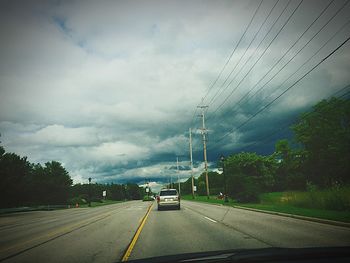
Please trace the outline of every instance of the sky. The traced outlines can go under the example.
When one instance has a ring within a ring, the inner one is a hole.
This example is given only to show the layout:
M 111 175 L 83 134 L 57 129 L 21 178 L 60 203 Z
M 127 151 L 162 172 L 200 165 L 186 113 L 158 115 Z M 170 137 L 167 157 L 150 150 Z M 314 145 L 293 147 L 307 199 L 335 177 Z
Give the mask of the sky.
M 341 0 L 327 1 L 312 0 L 308 1 L 295 0 L 187 1 L 0 1 L 0 123 L 1 143 L 5 150 L 27 157 L 30 162 L 43 164 L 52 160 L 61 161 L 75 183 L 86 183 L 88 178 L 100 183 L 120 183 L 131 182 L 143 184 L 148 180 L 155 189 L 170 181 L 185 180 L 190 176 L 189 161 L 189 127 L 193 132 L 193 171 L 196 177 L 203 172 L 202 118 L 200 106 L 209 106 L 203 110 L 207 135 L 209 169 L 214 171 L 220 154 L 228 155 L 244 151 L 252 151 L 261 154 L 272 154 L 275 140 L 293 137 L 289 127 L 301 112 L 309 110 L 314 104 L 335 94 L 339 97 L 350 82 L 350 45 L 347 41 L 326 60 L 312 70 L 320 61 L 344 42 L 350 35 L 350 2 Z M 176 157 L 179 157 L 179 172 L 176 166 Z

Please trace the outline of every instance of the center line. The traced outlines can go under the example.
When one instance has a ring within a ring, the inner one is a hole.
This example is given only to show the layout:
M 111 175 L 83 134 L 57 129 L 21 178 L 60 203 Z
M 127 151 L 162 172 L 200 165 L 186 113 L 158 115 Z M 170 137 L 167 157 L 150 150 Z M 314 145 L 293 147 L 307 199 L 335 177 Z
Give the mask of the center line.
M 216 223 L 218 222 L 208 217 L 205 216 L 203 217 L 210 221 Z

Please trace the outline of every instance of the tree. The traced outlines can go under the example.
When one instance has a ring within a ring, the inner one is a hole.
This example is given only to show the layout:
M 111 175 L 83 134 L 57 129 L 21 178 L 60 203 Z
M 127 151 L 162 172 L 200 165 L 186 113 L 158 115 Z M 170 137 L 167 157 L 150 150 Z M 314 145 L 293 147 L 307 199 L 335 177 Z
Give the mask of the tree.
M 130 199 L 133 200 L 138 200 L 142 199 L 143 195 L 143 188 L 138 186 L 137 184 L 132 184 L 130 183 L 126 185 L 126 190 Z
M 65 169 L 59 162 L 56 161 L 46 162 L 43 171 L 45 175 L 45 180 L 44 184 L 45 190 L 45 199 L 48 204 L 59 204 L 66 203 L 69 196 L 69 188 L 72 184 L 72 180 L 69 175 L 69 174 Z
M 210 189 L 210 193 L 216 195 L 223 191 L 224 186 L 223 175 L 213 171 L 209 171 L 208 173 L 208 177 Z M 197 181 L 197 184 L 195 183 L 197 186 L 197 193 L 200 195 L 205 195 L 207 194 L 206 189 L 206 184 L 205 173 L 203 173 L 198 177 Z M 190 193 L 192 193 L 192 185 L 191 178 L 189 178 L 188 183 Z
M 276 142 L 275 147 L 275 151 L 274 155 L 278 160 L 278 164 L 276 172 L 275 183 L 274 190 L 280 191 L 289 190 L 305 190 L 306 186 L 306 179 L 305 174 L 303 168 L 304 156 L 305 154 L 303 150 L 297 149 L 291 149 L 288 140 L 284 139 Z
M 231 155 L 225 161 L 225 171 L 227 179 L 227 191 L 229 195 L 234 197 L 239 200 L 244 202 L 257 201 L 260 193 L 262 192 L 271 190 L 274 184 L 274 179 L 276 168 L 276 159 L 272 156 L 262 156 L 255 153 L 248 153 L 242 152 L 242 153 Z
M 0 159 L 0 178 L 1 182 L 0 187 L 0 207 L 10 207 L 17 206 L 25 204 L 28 196 L 28 185 L 27 183 L 30 172 L 30 163 L 28 162 L 26 157 L 21 157 L 13 153 L 5 153 L 2 147 Z
M 292 128 L 295 134 L 296 141 L 304 146 L 306 153 L 306 162 L 305 166 L 308 180 L 322 187 L 330 187 L 334 182 L 346 183 L 350 182 L 350 117 L 350 101 L 336 98 L 332 98 L 328 100 L 323 100 L 315 105 L 311 111 L 301 115 L 298 122 Z

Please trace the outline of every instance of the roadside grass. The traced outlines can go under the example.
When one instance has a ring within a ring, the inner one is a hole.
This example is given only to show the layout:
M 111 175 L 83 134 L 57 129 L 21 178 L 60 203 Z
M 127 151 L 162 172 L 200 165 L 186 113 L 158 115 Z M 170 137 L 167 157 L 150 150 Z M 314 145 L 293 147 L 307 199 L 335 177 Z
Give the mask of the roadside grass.
M 108 205 L 124 202 L 124 201 L 107 200 L 101 200 L 101 202 L 91 202 L 91 208 L 103 206 Z M 87 203 L 86 204 L 82 204 L 78 207 L 83 208 L 89 207 Z
M 223 202 L 225 201 L 216 197 L 218 196 L 210 196 L 210 199 L 207 199 L 207 196 L 200 196 L 196 195 L 194 200 L 192 197 L 192 195 L 181 195 L 181 198 L 185 200 L 194 201 L 210 203 L 219 204 L 226 204 L 224 205 L 232 204 L 232 205 L 236 203 L 231 199 L 230 198 L 228 203 Z
M 339 211 L 319 209 L 305 208 L 297 207 L 288 205 L 268 204 L 242 204 L 236 203 L 237 206 L 245 207 L 268 211 L 284 213 L 303 216 L 324 219 L 345 222 L 350 222 L 350 213 L 346 211 Z
M 183 195 L 182 199 L 186 200 L 210 203 L 214 203 L 232 206 L 239 206 L 261 210 L 284 213 L 323 219 L 345 222 L 350 222 L 350 211 L 345 210 L 341 211 L 330 209 L 319 208 L 320 204 L 316 204 L 309 201 L 309 192 L 287 192 L 273 192 L 260 195 L 260 203 L 239 203 L 234 200 L 230 199 L 228 203 L 224 203 L 224 201 L 219 199 L 215 196 L 210 196 L 209 201 L 206 196 L 196 196 L 196 198 L 192 200 L 192 195 Z M 330 194 L 329 191 L 323 191 L 327 194 L 318 193 L 318 194 L 313 193 L 314 196 L 318 196 L 319 199 L 324 198 Z M 313 203 L 314 207 L 302 207 L 312 205 Z M 316 198 L 312 202 L 318 202 Z
M 297 207 L 306 208 L 319 209 L 341 211 L 346 211 L 350 212 L 350 187 L 345 186 L 343 187 L 336 187 L 328 189 L 322 190 L 313 190 L 305 192 L 299 191 L 291 191 L 281 192 L 265 193 L 260 195 L 260 204 L 268 204 L 289 205 Z

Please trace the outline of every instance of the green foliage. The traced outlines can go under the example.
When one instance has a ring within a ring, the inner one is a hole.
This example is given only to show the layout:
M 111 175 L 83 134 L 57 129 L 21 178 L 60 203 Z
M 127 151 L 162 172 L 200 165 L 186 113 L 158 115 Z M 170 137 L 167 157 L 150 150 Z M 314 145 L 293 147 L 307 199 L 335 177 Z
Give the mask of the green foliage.
M 225 162 L 225 170 L 228 194 L 241 202 L 256 202 L 260 193 L 262 192 L 271 190 L 274 185 L 275 172 L 277 167 L 277 162 L 273 156 L 262 156 L 255 153 L 247 153 L 243 152 L 241 153 L 232 155 L 227 158 Z
M 146 194 L 143 198 L 143 201 L 153 201 L 155 200 L 151 197 L 153 196 L 147 196 Z
M 140 187 L 136 184 L 106 184 L 93 183 L 89 184 L 76 184 L 70 187 L 70 198 L 80 197 L 88 201 L 90 195 L 91 201 L 100 202 L 103 198 L 102 194 L 105 190 L 107 194 L 106 198 L 113 201 L 135 200 L 139 200 L 143 197 L 144 193 L 144 189 Z
M 275 145 L 275 151 L 274 155 L 278 160 L 279 163 L 276 170 L 275 183 L 274 190 L 280 191 L 289 190 L 305 190 L 306 186 L 306 176 L 304 175 L 303 166 L 304 154 L 305 154 L 303 150 L 295 150 L 290 148 L 288 140 L 278 140 Z
M 0 207 L 4 208 L 20 206 L 46 205 L 67 204 L 74 205 L 77 203 L 81 206 L 89 201 L 97 203 L 102 202 L 102 192 L 107 190 L 107 197 L 113 201 L 121 201 L 133 199 L 141 199 L 145 190 L 136 184 L 128 184 L 124 185 L 114 184 L 77 184 L 72 186 L 72 180 L 66 170 L 59 162 L 55 161 L 48 162 L 43 166 L 40 164 L 32 164 L 28 162 L 26 157 L 21 157 L 13 153 L 6 153 L 1 146 L 0 153 L 0 179 L 2 183 L 0 185 Z
M 69 204 L 73 206 L 75 206 L 77 203 L 80 207 L 83 204 L 87 204 L 87 199 L 82 197 L 83 196 L 79 196 L 79 197 L 70 198 L 68 201 Z
M 221 192 L 223 192 L 224 184 L 223 175 L 213 171 L 208 171 L 208 178 L 210 189 L 210 194 L 217 195 Z M 205 173 L 203 173 L 196 179 L 194 179 L 194 183 L 197 187 L 197 194 L 202 196 L 206 196 L 207 195 L 206 188 L 206 182 Z M 183 187 L 185 188 L 181 188 L 181 193 L 184 194 L 191 194 L 192 192 L 192 185 L 191 178 L 189 178 L 186 182 L 181 184 L 181 187 L 185 186 Z
M 29 205 L 56 204 L 65 204 L 67 201 L 69 192 L 69 188 L 72 183 L 72 181 L 68 173 L 60 163 L 54 161 L 46 163 L 44 167 L 39 164 L 32 164 L 28 162 L 26 157 L 21 157 L 13 153 L 6 153 L 2 147 L 0 158 L 0 178 L 1 182 L 0 191 L 0 208 Z
M 330 220 L 346 222 L 350 222 L 350 213 L 346 211 L 339 211 L 319 209 L 311 208 L 307 208 L 297 207 L 289 205 L 283 204 L 241 204 L 240 206 L 262 210 L 271 211 L 290 214 L 305 216 L 310 217 L 326 219 Z
M 0 157 L 0 178 L 1 182 L 0 187 L 0 207 L 11 207 L 15 206 L 19 204 L 29 196 L 29 189 L 27 182 L 30 181 L 30 176 L 31 170 L 30 163 L 28 162 L 26 157 L 21 157 L 13 153 L 4 153 Z
M 312 111 L 305 113 L 301 115 L 298 122 L 292 128 L 295 134 L 296 141 L 303 145 L 306 152 L 305 159 L 305 173 L 308 180 L 321 187 L 329 187 L 335 182 L 350 183 L 350 101 L 334 98 L 321 101 L 314 106 Z

